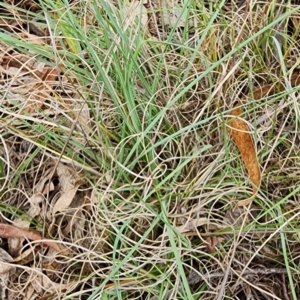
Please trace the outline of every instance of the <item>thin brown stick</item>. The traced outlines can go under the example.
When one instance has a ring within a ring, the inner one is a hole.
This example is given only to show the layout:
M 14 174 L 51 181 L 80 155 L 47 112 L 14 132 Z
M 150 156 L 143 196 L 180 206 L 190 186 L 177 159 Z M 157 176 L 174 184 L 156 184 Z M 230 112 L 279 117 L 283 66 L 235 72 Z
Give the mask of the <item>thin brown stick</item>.
M 286 287 L 285 274 L 282 274 L 282 284 L 283 292 L 284 300 L 290 300 L 290 297 L 288 296 L 288 292 Z

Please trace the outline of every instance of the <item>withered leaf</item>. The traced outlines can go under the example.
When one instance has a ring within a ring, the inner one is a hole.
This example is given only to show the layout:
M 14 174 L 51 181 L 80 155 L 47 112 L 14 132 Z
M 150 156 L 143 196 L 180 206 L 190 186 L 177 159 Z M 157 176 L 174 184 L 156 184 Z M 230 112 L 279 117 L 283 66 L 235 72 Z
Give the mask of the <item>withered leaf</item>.
M 240 118 L 234 118 L 229 121 L 229 133 L 232 137 L 240 152 L 243 161 L 247 170 L 250 180 L 253 185 L 253 194 L 250 198 L 238 201 L 235 207 L 248 205 L 255 197 L 257 193 L 259 187 L 261 183 L 261 174 L 254 145 L 247 125 L 245 121 Z M 237 107 L 231 113 L 232 115 L 237 117 L 241 116 L 242 112 L 241 108 Z
M 20 228 L 10 225 L 2 223 L 0 223 L 0 238 L 24 238 L 35 241 L 37 240 L 41 241 L 42 240 L 44 245 L 54 249 L 55 250 L 59 252 L 63 253 L 67 255 L 70 251 L 65 247 L 61 244 L 49 239 L 45 240 L 43 238 L 41 234 L 37 232 L 31 231 L 27 229 Z
M 52 213 L 54 216 L 56 212 L 62 212 L 69 208 L 75 196 L 80 185 L 82 184 L 81 179 L 78 173 L 76 173 L 76 170 L 72 168 L 61 163 L 57 165 L 57 174 L 59 178 L 61 193 L 60 197 L 54 205 Z
M 222 243 L 224 239 L 224 238 L 213 236 L 212 237 L 208 237 L 206 240 L 207 244 L 207 252 L 211 254 L 215 252 L 216 251 L 216 247 Z
M 249 177 L 253 185 L 253 195 L 249 198 L 238 202 L 235 208 L 239 206 L 244 206 L 250 203 L 255 197 L 260 186 L 261 182 L 261 175 L 256 153 L 254 145 L 250 134 L 246 122 L 239 118 L 234 118 L 229 121 L 229 133 L 232 137 L 238 148 L 241 154 L 243 161 L 248 172 Z M 269 84 L 259 88 L 255 90 L 252 94 L 252 98 L 256 100 L 260 99 L 264 97 L 273 95 L 277 92 L 284 91 L 285 86 L 281 81 L 276 84 Z M 294 72 L 290 79 L 290 84 L 292 88 L 300 84 L 300 72 Z M 237 107 L 231 113 L 235 117 L 241 116 L 242 112 L 241 108 Z

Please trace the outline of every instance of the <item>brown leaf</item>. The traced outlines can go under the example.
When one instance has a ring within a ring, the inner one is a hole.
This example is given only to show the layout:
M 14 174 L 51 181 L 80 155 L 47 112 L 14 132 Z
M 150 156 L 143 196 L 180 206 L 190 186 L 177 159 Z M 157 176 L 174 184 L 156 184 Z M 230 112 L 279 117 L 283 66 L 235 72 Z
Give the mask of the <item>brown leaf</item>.
M 224 239 L 224 238 L 213 236 L 212 237 L 208 237 L 206 240 L 207 244 L 207 252 L 211 254 L 215 252 L 216 251 L 216 247 L 222 243 Z
M 60 185 L 61 193 L 60 197 L 54 205 L 52 213 L 54 216 L 56 212 L 62 212 L 70 207 L 71 204 L 75 196 L 80 185 L 82 184 L 81 179 L 79 175 L 76 171 L 76 170 L 72 168 L 61 163 L 59 163 L 56 170 L 58 176 Z
M 43 240 L 43 239 L 41 235 L 39 233 L 35 232 L 25 229 L 20 228 L 10 225 L 2 223 L 0 223 L 0 238 L 26 238 L 30 240 Z M 69 253 L 69 250 L 65 247 L 59 243 L 57 243 L 54 241 L 49 241 L 49 239 L 44 241 L 43 242 L 43 244 L 57 251 L 67 254 Z
M 240 118 L 233 118 L 229 123 L 230 128 L 229 132 L 238 148 L 240 152 L 243 161 L 248 172 L 249 177 L 253 185 L 253 194 L 250 198 L 239 201 L 235 207 L 248 205 L 255 198 L 256 194 L 261 182 L 261 175 L 256 153 L 254 145 L 250 134 L 246 122 Z M 241 108 L 237 107 L 231 113 L 231 114 L 238 117 L 241 116 L 242 112 Z

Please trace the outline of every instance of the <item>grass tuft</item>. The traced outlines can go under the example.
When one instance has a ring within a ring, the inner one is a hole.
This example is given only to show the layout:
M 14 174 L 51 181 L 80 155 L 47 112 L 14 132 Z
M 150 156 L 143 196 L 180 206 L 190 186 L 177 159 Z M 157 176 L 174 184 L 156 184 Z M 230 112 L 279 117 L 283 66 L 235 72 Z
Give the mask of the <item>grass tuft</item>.
M 252 299 L 296 299 L 300 291 L 299 248 L 300 125 L 299 90 L 299 6 L 290 1 L 280 5 L 275 1 L 217 1 L 157 1 L 110 1 L 98 0 L 46 1 L 27 1 L 12 6 L 8 0 L 1 3 L 0 36 L 1 151 L 0 170 L 1 189 L 0 222 L 40 232 L 42 239 L 51 239 L 67 247 L 70 252 L 66 255 L 28 238 L 3 238 L 2 248 L 14 259 L 15 272 L 4 285 L 7 299 L 22 299 L 23 290 L 31 299 L 47 297 L 53 299 L 242 299 L 251 295 Z M 248 198 L 251 193 L 251 186 L 245 167 L 235 144 L 228 134 L 228 120 L 235 105 L 240 105 L 255 145 L 262 175 L 262 185 L 251 206 L 231 211 L 236 201 Z

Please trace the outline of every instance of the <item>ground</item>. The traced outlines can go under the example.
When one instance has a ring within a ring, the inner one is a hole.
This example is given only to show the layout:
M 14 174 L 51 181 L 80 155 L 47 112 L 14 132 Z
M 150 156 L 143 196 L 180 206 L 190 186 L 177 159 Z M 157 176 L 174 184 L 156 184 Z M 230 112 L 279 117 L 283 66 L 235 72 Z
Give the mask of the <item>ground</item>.
M 0 125 L 1 173 L 0 232 L 1 241 L 0 254 L 0 299 L 143 299 L 147 300 L 170 299 L 254 299 L 300 299 L 300 258 L 300 106 L 299 27 L 300 5 L 297 1 L 270 1 L 136 0 L 127 1 L 105 0 L 66 0 L 24 1 L 6 0 L 0 2 Z

